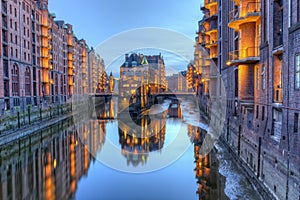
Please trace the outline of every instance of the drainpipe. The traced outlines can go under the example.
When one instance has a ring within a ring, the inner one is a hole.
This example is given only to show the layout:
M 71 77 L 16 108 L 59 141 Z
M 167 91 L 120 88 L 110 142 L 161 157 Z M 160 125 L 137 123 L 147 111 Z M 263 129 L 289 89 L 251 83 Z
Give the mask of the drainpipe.
M 288 199 L 289 188 L 289 184 L 290 164 L 290 145 L 289 128 L 289 110 L 290 104 L 289 106 L 290 94 L 288 87 L 287 90 L 287 115 L 286 119 L 287 123 L 287 146 L 288 150 L 287 155 L 287 174 L 286 191 L 286 199 Z M 289 74 L 290 76 L 289 63 L 289 56 L 287 56 L 288 58 L 286 67 L 287 66 L 288 66 L 287 81 L 287 86 L 289 86 L 290 79 Z M 286 52 L 289 53 L 289 52 L 290 51 Z

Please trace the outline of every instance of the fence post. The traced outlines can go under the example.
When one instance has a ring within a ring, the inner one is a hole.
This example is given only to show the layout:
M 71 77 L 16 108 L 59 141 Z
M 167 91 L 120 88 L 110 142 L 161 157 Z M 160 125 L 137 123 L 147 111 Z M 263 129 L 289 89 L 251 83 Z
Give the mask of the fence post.
M 20 128 L 20 112 L 18 110 L 17 114 L 18 120 L 18 128 Z
M 31 120 L 30 111 L 30 106 L 28 106 L 28 116 L 29 124 L 31 124 Z
M 42 122 L 42 108 L 39 109 L 40 115 L 40 119 Z
M 52 107 L 50 105 L 50 118 L 52 118 L 52 112 L 51 114 Z

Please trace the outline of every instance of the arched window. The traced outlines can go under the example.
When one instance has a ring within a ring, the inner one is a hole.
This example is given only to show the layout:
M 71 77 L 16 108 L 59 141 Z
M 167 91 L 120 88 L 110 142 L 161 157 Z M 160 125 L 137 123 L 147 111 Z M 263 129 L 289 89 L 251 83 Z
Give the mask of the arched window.
M 15 96 L 20 96 L 19 93 L 19 69 L 17 65 L 15 64 L 13 67 L 12 71 L 11 75 L 12 73 L 12 95 Z
M 58 76 L 59 75 L 55 74 L 55 78 L 54 82 L 55 86 L 55 94 L 58 95 Z
M 64 82 L 63 76 L 62 74 L 60 78 L 61 86 L 60 84 L 61 88 L 61 91 L 60 89 L 61 94 L 64 94 L 64 87 L 63 89 L 64 85 L 64 84 L 63 80 Z
M 31 96 L 31 72 L 29 67 L 27 67 L 25 73 L 25 95 L 27 96 Z

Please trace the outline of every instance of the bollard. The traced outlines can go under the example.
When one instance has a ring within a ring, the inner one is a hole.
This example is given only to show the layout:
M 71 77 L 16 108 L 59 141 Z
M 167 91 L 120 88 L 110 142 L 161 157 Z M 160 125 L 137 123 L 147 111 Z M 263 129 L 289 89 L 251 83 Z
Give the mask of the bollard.
M 31 120 L 30 111 L 30 106 L 28 106 L 28 118 L 29 124 L 31 124 Z
M 40 119 L 42 122 L 42 109 L 41 108 L 39 109 L 40 115 Z
M 20 128 L 20 112 L 18 110 L 17 114 L 18 120 L 18 128 Z

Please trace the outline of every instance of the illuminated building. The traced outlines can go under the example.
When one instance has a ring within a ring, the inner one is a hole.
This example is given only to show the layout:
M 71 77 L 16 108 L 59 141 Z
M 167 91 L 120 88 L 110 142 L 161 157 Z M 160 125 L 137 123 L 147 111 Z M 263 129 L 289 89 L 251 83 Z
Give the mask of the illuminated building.
M 186 75 L 186 71 L 182 71 L 177 74 L 173 74 L 172 76 L 168 76 L 166 77 L 167 83 L 167 90 L 170 92 L 186 92 L 187 90 Z
M 188 92 L 193 92 L 197 94 L 199 93 L 200 89 L 200 82 L 201 76 L 200 72 L 196 69 L 194 65 L 190 63 L 187 67 L 186 78 L 186 80 Z
M 125 56 L 125 61 L 120 68 L 119 92 L 120 96 L 120 102 L 121 110 L 128 107 L 130 98 L 132 97 L 136 98 L 142 109 L 149 103 L 149 99 L 150 95 L 164 91 L 166 87 L 165 67 L 163 58 L 161 55 L 149 56 L 145 56 L 142 54 L 138 54 L 134 53 L 129 56 L 127 53 Z
M 211 39 L 214 31 L 210 31 L 212 22 L 217 19 L 216 29 L 218 34 L 217 38 L 218 44 L 218 62 L 215 63 L 221 75 L 226 91 L 226 99 L 223 103 L 227 106 L 225 125 L 223 132 L 223 138 L 229 144 L 233 151 L 245 164 L 252 177 L 256 177 L 255 181 L 264 188 L 265 193 L 270 195 L 270 191 L 280 199 L 298 199 L 300 195 L 299 190 L 300 180 L 299 167 L 300 159 L 298 155 L 300 146 L 294 141 L 299 141 L 299 115 L 300 111 L 299 104 L 300 95 L 299 90 L 300 86 L 300 45 L 300 25 L 300 2 L 296 0 L 285 1 L 281 0 L 263 1 L 237 0 L 225 1 L 206 0 L 202 9 L 205 15 L 203 19 L 199 21 L 198 37 L 196 38 L 195 65 L 201 68 L 202 79 L 203 83 L 212 78 L 211 71 L 206 74 L 205 66 L 202 54 L 206 52 L 211 59 L 216 60 L 211 53 L 214 45 Z M 209 97 L 216 92 L 218 98 L 219 92 L 218 86 L 214 93 L 209 85 Z M 207 99 L 200 98 L 200 104 L 207 104 Z M 214 11 L 217 5 L 217 11 L 212 17 L 211 7 Z M 203 52 L 202 46 L 206 48 Z M 210 21 L 209 26 L 206 21 Z M 207 93 L 205 88 L 203 93 Z
M 43 107 L 53 104 L 64 104 L 74 94 L 85 94 L 90 92 L 88 87 L 90 74 L 94 73 L 88 64 L 89 52 L 88 44 L 82 39 L 78 39 L 73 31 L 72 25 L 68 24 L 61 20 L 56 20 L 55 14 L 48 11 L 48 0 L 40 0 L 36 1 L 30 0 L 3 1 L 0 2 L 2 8 L 0 17 L 1 27 L 0 37 L 1 41 L 0 72 L 0 108 L 1 112 L 12 110 L 20 107 L 21 111 L 25 110 L 29 105 L 34 107 L 38 106 Z M 104 66 L 103 60 L 97 64 L 96 70 L 100 68 L 102 74 Z
M 106 84 L 106 79 L 105 75 L 106 75 L 105 69 L 105 65 L 103 59 L 97 54 L 93 48 L 90 48 L 88 52 L 88 88 L 89 86 L 88 90 L 90 94 L 93 94 L 97 92 L 103 91 Z
M 112 93 L 114 92 L 115 82 L 114 83 L 114 78 L 112 74 L 112 73 L 111 71 L 109 78 L 109 92 Z

